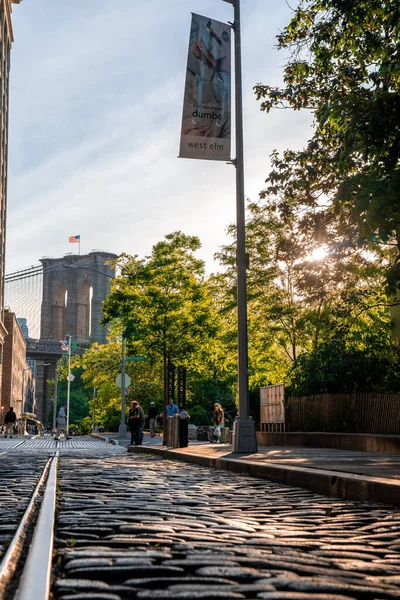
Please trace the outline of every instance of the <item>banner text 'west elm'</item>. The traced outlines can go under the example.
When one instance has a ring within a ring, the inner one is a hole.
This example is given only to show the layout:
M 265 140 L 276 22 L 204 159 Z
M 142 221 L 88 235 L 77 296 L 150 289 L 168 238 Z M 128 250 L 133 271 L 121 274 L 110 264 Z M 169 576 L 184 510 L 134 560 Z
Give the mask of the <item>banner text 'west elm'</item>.
M 230 161 L 231 115 L 231 29 L 229 25 L 197 14 L 192 14 L 184 97 L 180 151 L 179 157 L 188 158 Z

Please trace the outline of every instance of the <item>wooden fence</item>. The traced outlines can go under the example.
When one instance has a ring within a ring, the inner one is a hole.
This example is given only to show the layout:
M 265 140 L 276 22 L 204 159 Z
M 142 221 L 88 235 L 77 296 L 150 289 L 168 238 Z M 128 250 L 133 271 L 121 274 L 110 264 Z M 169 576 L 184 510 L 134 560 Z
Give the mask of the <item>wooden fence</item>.
M 321 431 L 359 433 L 390 434 L 400 434 L 400 394 L 354 393 L 356 394 L 339 394 L 335 395 L 323 394 L 305 397 L 291 398 L 286 401 L 285 411 L 286 431 Z

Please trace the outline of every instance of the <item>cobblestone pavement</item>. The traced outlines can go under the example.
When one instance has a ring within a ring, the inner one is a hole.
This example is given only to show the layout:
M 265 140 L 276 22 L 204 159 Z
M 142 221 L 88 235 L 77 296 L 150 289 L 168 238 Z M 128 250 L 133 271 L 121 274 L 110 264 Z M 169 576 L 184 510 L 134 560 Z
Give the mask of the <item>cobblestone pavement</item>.
M 18 526 L 23 514 L 29 503 L 32 494 L 39 480 L 48 456 L 38 457 L 29 457 L 18 454 L 4 456 L 0 454 L 0 470 L 1 468 L 0 485 L 0 560 L 3 555 Z
M 122 455 L 90 459 L 75 456 L 61 457 L 56 538 L 54 600 L 126 600 L 136 598 L 172 599 L 179 598 L 225 599 L 246 598 L 306 600 L 383 599 L 400 598 L 400 511 L 383 506 L 348 502 L 317 495 L 299 488 L 291 488 L 265 481 L 144 455 Z
M 57 444 L 52 438 L 48 437 L 29 438 L 25 436 L 16 436 L 10 439 L 0 438 L 0 561 L 7 548 L 29 503 L 32 494 L 39 480 L 48 457 L 54 455 L 55 451 L 59 450 L 60 456 L 79 455 L 87 458 L 113 455 L 126 454 L 126 449 L 97 440 L 79 438 Z

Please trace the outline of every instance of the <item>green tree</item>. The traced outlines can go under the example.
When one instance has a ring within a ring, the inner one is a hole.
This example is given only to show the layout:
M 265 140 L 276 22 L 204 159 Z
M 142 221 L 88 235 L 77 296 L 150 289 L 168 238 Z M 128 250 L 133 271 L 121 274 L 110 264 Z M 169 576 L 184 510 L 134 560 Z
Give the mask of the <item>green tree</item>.
M 175 232 L 166 236 L 164 240 L 154 245 L 150 256 L 140 260 L 137 256 L 121 255 L 116 266 L 121 269 L 122 274 L 113 284 L 112 291 L 103 305 L 104 325 L 117 320 L 124 334 L 129 352 L 146 354 L 150 364 L 161 366 L 164 377 L 164 392 L 166 389 L 166 368 L 168 360 L 177 365 L 185 366 L 194 371 L 202 372 L 205 368 L 205 355 L 212 355 L 213 339 L 218 330 L 218 313 L 213 309 L 212 299 L 205 279 L 204 262 L 196 257 L 195 253 L 200 247 L 200 242 L 197 237 L 185 235 L 181 232 Z
M 112 430 L 118 427 L 121 417 L 121 393 L 115 382 L 117 376 L 120 371 L 121 351 L 121 344 L 112 339 L 109 344 L 99 345 L 96 343 L 81 356 L 75 360 L 83 370 L 82 378 L 90 396 L 89 405 L 91 418 L 94 414 L 96 424 L 102 423 L 107 430 Z
M 70 401 L 69 422 L 72 424 L 81 419 L 89 415 L 89 393 L 85 386 L 82 376 L 83 374 L 78 362 L 74 359 L 71 365 L 71 372 L 75 378 L 70 385 Z M 67 386 L 68 364 L 66 359 L 60 362 L 58 369 L 59 374 L 58 389 L 58 403 L 57 410 L 65 402 L 67 402 Z M 48 421 L 52 422 L 53 411 L 51 407 Z
M 381 255 L 367 255 L 359 248 L 344 254 L 337 252 L 334 244 L 335 228 L 331 225 L 325 240 L 330 239 L 324 255 L 313 257 L 313 252 L 322 241 L 310 238 L 299 228 L 295 217 L 291 218 L 290 224 L 279 218 L 273 201 L 268 198 L 256 203 L 250 203 L 248 207 L 247 232 L 247 246 L 250 267 L 248 275 L 249 355 L 249 381 L 254 417 L 258 419 L 259 388 L 265 384 L 290 383 L 294 372 L 292 365 L 297 365 L 317 354 L 322 347 L 334 345 L 338 339 L 358 353 L 369 352 L 367 338 L 372 343 L 371 330 L 380 348 L 390 346 L 390 312 L 384 292 L 385 264 Z M 223 247 L 218 257 L 226 270 L 217 276 L 222 314 L 230 314 L 232 333 L 236 330 L 235 311 L 236 282 L 235 277 L 235 244 Z M 235 230 L 233 226 L 230 231 L 234 238 Z M 323 368 L 319 372 L 323 377 Z
M 261 109 L 267 112 L 275 108 L 307 109 L 313 112 L 315 133 L 302 151 L 285 151 L 282 156 L 275 152 L 272 158 L 272 170 L 267 180 L 268 186 L 261 196 L 274 198 L 276 209 L 285 223 L 295 218 L 305 233 L 316 236 L 336 221 L 337 250 L 349 252 L 359 244 L 372 246 L 377 243 L 393 244 L 396 251 L 388 257 L 386 276 L 392 294 L 400 281 L 399 225 L 400 215 L 400 137 L 398 125 L 400 121 L 400 81 L 399 50 L 400 14 L 397 0 L 302 0 L 288 25 L 278 37 L 278 48 L 290 51 L 290 57 L 284 69 L 284 86 L 278 87 L 259 84 L 255 87 L 257 98 L 262 100 Z
M 116 378 L 121 370 L 121 339 L 114 338 L 112 333 L 109 343 L 101 345 L 95 344 L 78 360 L 83 370 L 83 379 L 87 388 L 91 391 L 90 412 L 92 416 L 94 410 L 95 423 L 102 423 L 107 430 L 117 429 L 121 418 L 121 391 L 116 384 Z M 163 396 L 162 392 L 163 380 L 162 372 L 158 365 L 149 360 L 137 363 L 126 362 L 126 372 L 131 378 L 131 384 L 126 391 L 126 410 L 128 410 L 130 400 L 137 399 L 146 411 L 151 400 L 155 400 L 161 409 Z M 93 397 L 93 387 L 96 391 Z M 143 354 L 143 349 L 139 352 Z
M 286 395 L 294 397 L 325 393 L 331 394 L 360 392 L 397 393 L 400 388 L 400 349 L 389 342 L 383 343 L 381 338 L 377 336 L 372 331 L 364 336 L 363 343 L 354 343 L 338 338 L 323 344 L 317 350 L 310 353 L 300 354 L 294 363 L 290 373 L 290 383 L 286 390 Z

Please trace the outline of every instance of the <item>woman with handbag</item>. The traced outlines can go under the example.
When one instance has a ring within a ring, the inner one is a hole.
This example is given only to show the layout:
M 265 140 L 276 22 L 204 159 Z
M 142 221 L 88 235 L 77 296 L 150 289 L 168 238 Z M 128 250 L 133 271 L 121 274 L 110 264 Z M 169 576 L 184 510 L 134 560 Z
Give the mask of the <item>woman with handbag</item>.
M 215 403 L 214 406 L 213 419 L 214 427 L 213 434 L 213 438 L 215 443 L 220 443 L 221 431 L 224 427 L 224 411 L 219 403 Z

